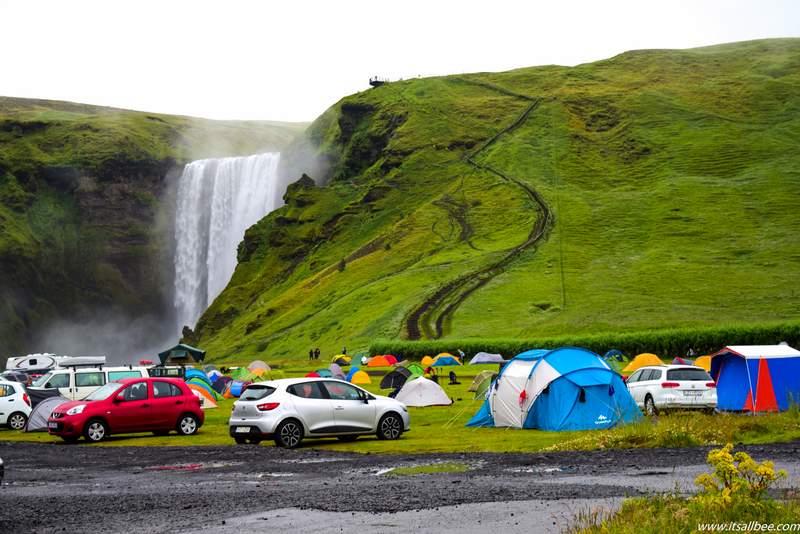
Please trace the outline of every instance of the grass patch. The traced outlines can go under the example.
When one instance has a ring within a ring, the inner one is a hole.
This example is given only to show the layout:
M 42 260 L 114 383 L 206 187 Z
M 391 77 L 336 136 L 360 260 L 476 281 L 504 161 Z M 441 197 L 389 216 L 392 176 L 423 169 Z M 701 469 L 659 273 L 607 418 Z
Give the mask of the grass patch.
M 466 464 L 462 463 L 436 463 L 425 465 L 395 468 L 385 474 L 388 476 L 403 476 L 420 475 L 440 473 L 456 473 L 469 471 L 470 467 Z

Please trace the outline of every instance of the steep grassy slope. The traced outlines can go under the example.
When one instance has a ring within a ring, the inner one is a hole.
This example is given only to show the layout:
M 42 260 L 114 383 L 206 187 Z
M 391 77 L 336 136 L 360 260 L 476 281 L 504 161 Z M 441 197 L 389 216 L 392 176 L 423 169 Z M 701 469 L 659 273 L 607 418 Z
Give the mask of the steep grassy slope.
M 35 350 L 60 350 L 33 343 L 39 332 L 60 319 L 83 321 L 116 316 L 125 321 L 148 315 L 163 323 L 169 307 L 162 301 L 171 286 L 168 265 L 169 234 L 162 202 L 167 192 L 167 176 L 180 171 L 181 163 L 199 157 L 246 154 L 261 150 L 282 148 L 301 131 L 303 124 L 224 122 L 144 113 L 61 102 L 0 98 L 0 356 Z M 85 336 L 93 334 L 87 326 Z
M 625 331 L 672 326 L 772 321 L 798 317 L 797 283 L 800 278 L 800 244 L 796 212 L 800 186 L 800 39 L 747 42 L 682 51 L 646 50 L 572 68 L 548 67 L 396 82 L 343 99 L 312 124 L 307 135 L 326 171 L 313 176 L 324 188 L 304 179 L 287 193 L 288 205 L 251 228 L 240 248 L 240 263 L 230 285 L 202 318 L 195 339 L 218 357 L 241 354 L 300 355 L 317 344 L 327 352 L 365 347 L 374 337 L 513 337 Z

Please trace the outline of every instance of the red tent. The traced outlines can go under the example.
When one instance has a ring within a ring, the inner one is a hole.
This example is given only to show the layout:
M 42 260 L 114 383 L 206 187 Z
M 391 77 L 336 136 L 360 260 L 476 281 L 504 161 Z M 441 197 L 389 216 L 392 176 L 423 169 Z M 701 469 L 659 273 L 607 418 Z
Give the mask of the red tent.
M 315 372 L 311 372 L 307 374 L 306 373 L 305 377 L 319 377 L 321 376 L 317 373 Z

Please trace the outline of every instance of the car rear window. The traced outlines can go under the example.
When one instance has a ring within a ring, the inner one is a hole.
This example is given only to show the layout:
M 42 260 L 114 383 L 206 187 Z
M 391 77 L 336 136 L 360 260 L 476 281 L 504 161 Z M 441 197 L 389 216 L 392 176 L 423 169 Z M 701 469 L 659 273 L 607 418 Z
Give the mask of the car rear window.
M 667 380 L 684 381 L 712 381 L 711 376 L 704 369 L 700 368 L 695 369 L 691 368 L 685 368 L 683 369 L 672 369 L 667 371 Z
M 240 396 L 240 400 L 253 401 L 260 400 L 272 394 L 277 389 L 269 386 L 248 386 L 245 390 Z

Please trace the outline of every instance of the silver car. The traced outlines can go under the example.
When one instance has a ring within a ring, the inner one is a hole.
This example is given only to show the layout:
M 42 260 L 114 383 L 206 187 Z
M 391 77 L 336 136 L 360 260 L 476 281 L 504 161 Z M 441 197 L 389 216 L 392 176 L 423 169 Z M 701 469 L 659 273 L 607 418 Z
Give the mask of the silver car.
M 255 383 L 248 386 L 234 405 L 229 422 L 230 434 L 238 444 L 258 443 L 264 439 L 273 439 L 278 446 L 295 449 L 305 437 L 335 437 L 344 441 L 354 441 L 359 435 L 376 434 L 379 439 L 398 439 L 403 432 L 410 429 L 409 414 L 404 404 L 388 397 L 374 395 L 348 382 L 327 378 L 295 378 Z

